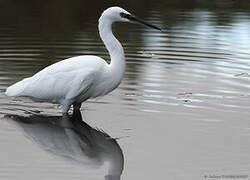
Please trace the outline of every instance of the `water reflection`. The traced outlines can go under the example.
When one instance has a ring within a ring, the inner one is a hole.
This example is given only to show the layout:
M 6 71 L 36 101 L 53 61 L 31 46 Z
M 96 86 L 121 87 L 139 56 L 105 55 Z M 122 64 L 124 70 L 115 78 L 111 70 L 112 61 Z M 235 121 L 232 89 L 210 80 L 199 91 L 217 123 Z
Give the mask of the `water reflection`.
M 33 115 L 28 117 L 13 115 L 6 115 L 5 117 L 9 122 L 23 131 L 26 136 L 34 142 L 39 145 L 39 147 L 50 154 L 54 155 L 68 161 L 80 164 L 87 168 L 97 168 L 103 165 L 108 165 L 108 170 L 105 176 L 105 180 L 119 180 L 123 170 L 124 160 L 123 153 L 117 141 L 101 130 L 95 129 L 93 128 L 83 121 L 82 116 L 80 111 L 75 111 L 72 116 L 66 115 L 62 117 L 58 116 L 51 116 Z

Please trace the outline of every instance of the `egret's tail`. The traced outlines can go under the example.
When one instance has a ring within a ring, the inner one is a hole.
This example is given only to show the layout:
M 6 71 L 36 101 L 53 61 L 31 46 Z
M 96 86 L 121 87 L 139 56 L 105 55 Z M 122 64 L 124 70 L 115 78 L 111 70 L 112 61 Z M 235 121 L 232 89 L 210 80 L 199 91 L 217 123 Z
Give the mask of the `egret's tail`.
M 27 78 L 23 79 L 23 80 L 16 83 L 7 88 L 5 94 L 8 96 L 22 96 L 24 95 L 24 91 L 27 86 L 30 79 L 31 78 Z

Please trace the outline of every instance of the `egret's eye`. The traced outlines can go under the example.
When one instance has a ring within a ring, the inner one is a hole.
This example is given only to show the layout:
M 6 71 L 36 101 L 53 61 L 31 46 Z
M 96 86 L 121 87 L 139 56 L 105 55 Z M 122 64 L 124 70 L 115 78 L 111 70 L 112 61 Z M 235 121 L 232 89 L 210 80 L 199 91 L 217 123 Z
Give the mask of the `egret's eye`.
M 129 19 L 130 15 L 122 12 L 121 11 L 120 16 L 124 18 Z

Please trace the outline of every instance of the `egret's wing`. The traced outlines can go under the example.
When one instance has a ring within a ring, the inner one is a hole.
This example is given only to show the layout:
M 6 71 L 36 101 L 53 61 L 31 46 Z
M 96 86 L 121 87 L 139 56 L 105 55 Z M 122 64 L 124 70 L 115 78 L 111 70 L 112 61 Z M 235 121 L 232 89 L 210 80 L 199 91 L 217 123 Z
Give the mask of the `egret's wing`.
M 70 90 L 67 94 L 65 99 L 72 99 L 80 95 L 81 94 L 83 94 L 87 92 L 92 85 L 93 83 L 94 78 L 92 74 L 90 73 L 85 73 L 85 75 L 81 74 L 82 75 L 75 76 L 71 83 L 72 88 Z
M 37 99 L 46 100 L 54 102 L 61 102 L 61 100 L 65 99 L 73 99 L 81 94 L 85 93 L 91 86 L 93 82 L 94 78 L 93 73 L 89 69 L 81 68 L 77 70 L 68 71 L 66 74 L 64 71 L 57 72 L 52 74 L 47 74 L 40 77 L 37 77 L 32 80 L 34 82 L 29 84 L 26 89 L 26 96 L 30 96 Z
M 74 98 L 80 95 L 85 93 L 92 85 L 95 80 L 100 74 L 103 70 L 102 68 L 106 65 L 104 60 L 99 57 L 95 56 L 78 56 L 80 57 L 75 57 L 64 60 L 47 67 L 31 77 L 16 83 L 8 88 L 6 94 L 12 96 L 26 96 L 31 97 L 35 100 L 49 101 L 54 102 L 61 102 L 61 100 L 70 99 Z

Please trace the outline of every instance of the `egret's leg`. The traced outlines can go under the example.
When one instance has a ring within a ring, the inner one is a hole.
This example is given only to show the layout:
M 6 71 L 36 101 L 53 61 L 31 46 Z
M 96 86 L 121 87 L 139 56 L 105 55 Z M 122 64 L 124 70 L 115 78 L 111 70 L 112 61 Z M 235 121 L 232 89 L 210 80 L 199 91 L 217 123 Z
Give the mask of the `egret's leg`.
M 72 102 L 70 101 L 66 101 L 62 103 L 62 112 L 63 114 L 67 114 L 71 106 Z
M 62 113 L 65 114 L 67 114 L 69 110 L 71 105 L 63 105 L 62 109 Z
M 74 103 L 73 106 L 74 111 L 77 110 L 79 110 L 81 107 L 82 103 Z

